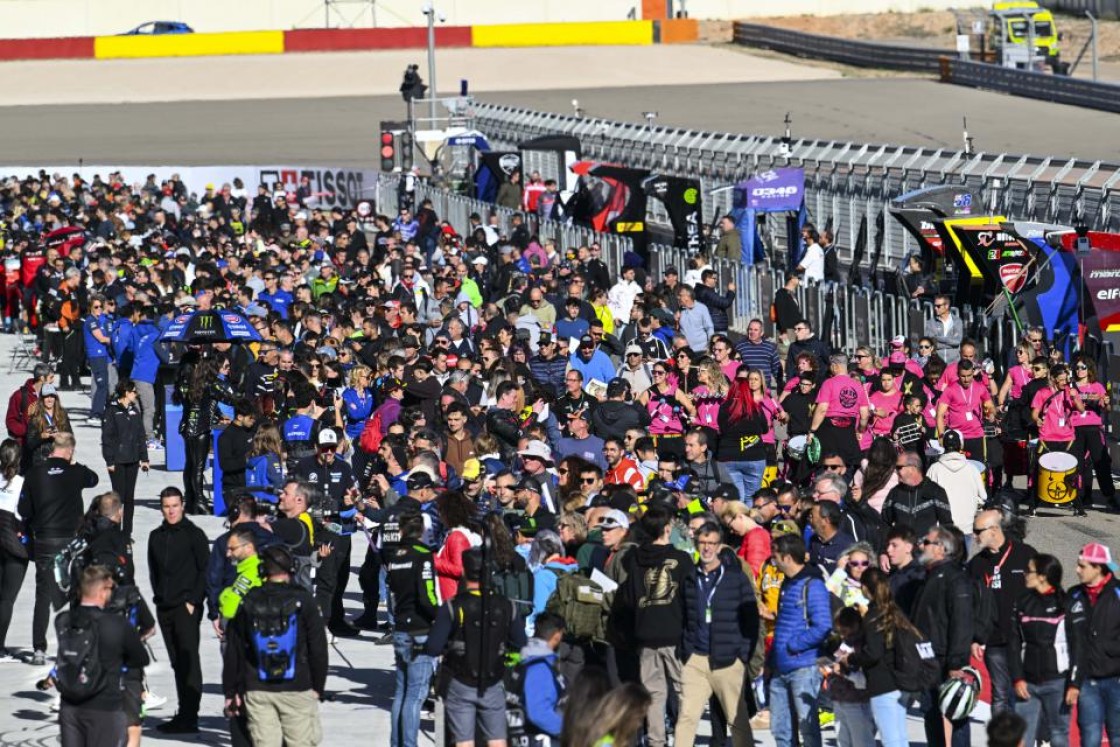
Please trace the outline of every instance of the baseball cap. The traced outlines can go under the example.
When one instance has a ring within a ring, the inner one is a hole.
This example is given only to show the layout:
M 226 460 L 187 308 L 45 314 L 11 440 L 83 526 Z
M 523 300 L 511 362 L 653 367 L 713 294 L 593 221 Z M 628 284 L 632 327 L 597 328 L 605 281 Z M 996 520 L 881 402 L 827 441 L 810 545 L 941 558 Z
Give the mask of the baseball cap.
M 963 446 L 963 441 L 962 434 L 953 428 L 944 432 L 941 439 L 941 444 L 946 452 L 958 452 L 962 450 Z
M 463 463 L 463 468 L 460 474 L 461 478 L 465 481 L 472 482 L 476 481 L 481 476 L 482 470 L 480 459 L 470 458 Z
M 527 538 L 535 537 L 539 529 L 538 521 L 534 518 L 529 516 L 522 516 L 516 527 L 517 532 Z
M 551 344 L 553 340 L 551 332 L 541 332 L 541 333 L 538 339 L 538 345 L 546 345 Z
M 42 386 L 40 393 L 40 398 L 51 396 L 57 396 L 58 394 L 57 388 L 52 384 L 46 384 Z
M 589 335 L 584 335 L 580 338 L 579 343 L 580 347 L 594 347 L 594 339 Z
M 321 446 L 337 446 L 338 442 L 338 437 L 334 430 L 329 428 L 321 430 L 318 439 L 318 444 Z
M 640 355 L 644 353 L 640 345 L 632 344 L 627 346 L 625 350 L 626 355 L 636 354 Z
M 711 499 L 719 498 L 730 501 L 736 501 L 740 499 L 739 491 L 734 484 L 728 483 L 721 483 L 711 494 Z
M 541 494 L 542 490 L 540 483 L 532 477 L 525 477 L 516 485 L 515 490 L 519 491 L 526 490 Z
M 1113 563 L 1110 550 L 1107 546 L 1101 543 L 1090 543 L 1083 546 L 1078 557 L 1078 561 L 1111 567 Z
M 419 348 L 420 345 L 416 337 L 411 335 L 407 335 L 401 338 L 401 346 L 404 348 Z
M 604 530 L 609 529 L 618 528 L 629 529 L 629 519 L 623 511 L 616 509 L 610 509 L 599 524 L 599 528 Z
M 410 474 L 406 482 L 407 488 L 410 492 L 421 489 L 429 488 L 433 488 L 437 485 L 430 474 L 425 470 L 414 469 Z

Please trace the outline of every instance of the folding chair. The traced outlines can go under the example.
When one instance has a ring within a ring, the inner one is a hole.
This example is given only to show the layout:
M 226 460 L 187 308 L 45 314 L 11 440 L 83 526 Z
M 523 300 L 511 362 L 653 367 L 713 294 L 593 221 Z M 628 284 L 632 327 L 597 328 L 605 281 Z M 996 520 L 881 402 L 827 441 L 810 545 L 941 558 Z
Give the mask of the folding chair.
M 12 374 L 19 370 L 30 370 L 38 360 L 36 353 L 38 344 L 37 337 L 33 334 L 17 334 L 17 341 L 9 362 L 8 374 Z

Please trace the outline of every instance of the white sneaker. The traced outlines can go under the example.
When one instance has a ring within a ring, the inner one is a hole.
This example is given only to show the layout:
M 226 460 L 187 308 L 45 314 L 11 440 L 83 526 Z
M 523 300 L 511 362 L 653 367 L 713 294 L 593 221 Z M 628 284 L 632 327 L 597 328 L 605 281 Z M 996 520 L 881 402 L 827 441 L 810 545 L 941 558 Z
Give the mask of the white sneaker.
M 168 701 L 167 697 L 160 696 L 150 691 L 145 693 L 144 700 L 144 704 L 145 710 L 149 711 L 157 709 L 165 705 Z
M 49 708 L 51 712 L 59 712 L 61 705 L 61 695 L 57 695 L 52 698 Z

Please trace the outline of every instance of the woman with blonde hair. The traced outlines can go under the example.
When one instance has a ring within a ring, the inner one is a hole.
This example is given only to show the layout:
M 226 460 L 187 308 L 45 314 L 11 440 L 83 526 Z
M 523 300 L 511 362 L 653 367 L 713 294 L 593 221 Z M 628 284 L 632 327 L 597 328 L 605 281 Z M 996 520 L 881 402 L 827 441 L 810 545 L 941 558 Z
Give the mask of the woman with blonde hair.
M 283 486 L 284 476 L 282 467 L 284 463 L 283 442 L 279 429 L 274 421 L 265 421 L 256 429 L 247 459 L 246 478 L 246 485 L 259 501 L 275 504 L 278 499 L 277 495 Z
M 651 703 L 651 695 L 642 685 L 629 682 L 616 687 L 596 702 L 588 705 L 587 710 L 575 719 L 571 708 L 566 712 L 565 725 L 572 727 L 569 732 L 566 728 L 562 747 L 631 747 L 635 744 Z
M 371 415 L 374 409 L 375 403 L 371 387 L 373 380 L 373 373 L 369 367 L 362 365 L 356 365 L 350 370 L 347 387 L 342 394 L 344 409 L 345 424 L 344 428 L 347 438 L 352 442 L 356 442 L 360 437 L 366 421 Z
M 768 530 L 757 522 L 751 509 L 741 501 L 726 501 L 720 512 L 720 520 L 733 534 L 741 538 L 740 546 L 737 552 L 738 556 L 750 566 L 754 581 L 758 578 L 763 565 L 771 555 L 771 539 Z
M 697 386 L 691 391 L 692 401 L 696 409 L 696 414 L 693 424 L 710 428 L 718 433 L 719 428 L 718 417 L 720 406 L 727 397 L 730 387 L 730 383 L 719 364 L 712 357 L 705 357 L 700 362 L 697 368 Z

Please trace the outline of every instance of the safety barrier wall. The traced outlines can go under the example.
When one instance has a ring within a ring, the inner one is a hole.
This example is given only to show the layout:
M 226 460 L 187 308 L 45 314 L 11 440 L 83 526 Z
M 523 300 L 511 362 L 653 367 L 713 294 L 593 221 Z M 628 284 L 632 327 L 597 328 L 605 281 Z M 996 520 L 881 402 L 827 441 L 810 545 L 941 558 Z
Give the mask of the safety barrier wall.
M 945 82 L 1001 92 L 1017 96 L 1040 99 L 1057 103 L 1118 113 L 1120 109 L 1120 85 L 1032 71 L 1018 70 L 946 57 L 941 61 L 941 80 Z
M 968 153 L 953 150 L 815 140 L 794 140 L 786 150 L 780 138 L 657 127 L 600 119 L 579 118 L 482 103 L 475 104 L 476 125 L 497 149 L 516 148 L 519 143 L 544 135 L 570 135 L 579 138 L 584 158 L 613 162 L 660 173 L 699 178 L 702 182 L 705 219 L 712 222 L 731 208 L 732 190 L 712 191 L 732 185 L 760 170 L 781 166 L 802 166 L 806 173 L 806 207 L 811 219 L 819 228 L 831 223 L 835 230 L 841 261 L 851 264 L 861 221 L 867 219 L 867 247 L 857 268 L 867 274 L 898 269 L 905 256 L 917 248 L 912 237 L 885 212 L 891 199 L 920 187 L 943 184 L 965 184 L 981 198 L 975 214 L 1003 215 L 1014 220 L 1086 225 L 1095 230 L 1120 230 L 1120 164 L 1028 155 Z M 768 221 L 763 230 L 768 246 L 776 253 L 785 251 L 784 221 Z M 649 201 L 654 217 L 668 222 L 658 201 Z M 883 245 L 875 263 L 876 243 Z
M 0 60 L 84 58 L 107 59 L 160 57 L 397 49 L 424 49 L 427 44 L 427 27 L 308 29 L 157 35 L 128 35 L 42 39 L 0 39 Z M 552 23 L 461 26 L 436 26 L 436 47 L 522 47 L 620 45 L 625 46 L 695 42 L 699 37 L 698 22 L 688 19 L 653 21 L 615 21 L 576 23 Z
M 945 50 L 859 41 L 795 31 L 769 25 L 735 22 L 734 27 L 734 42 L 741 45 L 767 49 L 806 58 L 823 59 L 854 66 L 921 72 L 938 72 L 940 58 L 946 54 Z
M 1116 20 L 1120 18 L 1120 0 L 1044 0 L 1041 4 L 1051 9 L 1082 16 L 1087 11 L 1097 18 Z
M 801 284 L 796 295 L 806 320 L 838 349 L 849 350 L 865 344 L 877 351 L 885 351 L 890 340 L 900 334 L 916 342 L 923 332 L 926 320 L 932 317 L 932 306 L 927 302 L 919 302 L 852 283 L 811 285 Z M 734 332 L 744 333 L 751 318 L 761 319 L 770 334 L 775 332 L 769 312 L 774 296 L 787 280 L 783 270 L 764 264 L 749 267 L 737 261 L 714 259 L 708 264 L 718 273 L 722 290 L 730 280 L 736 282 L 737 290 L 731 326 Z M 499 232 L 508 235 L 516 212 L 416 181 L 412 200 L 417 204 L 428 198 L 439 218 L 448 220 L 457 231 L 464 231 L 471 214 L 477 213 L 485 223 L 494 214 Z M 615 275 L 621 267 L 625 253 L 634 249 L 631 240 L 623 236 L 602 233 L 556 221 L 531 221 L 542 241 L 555 241 L 558 251 L 599 243 L 604 261 Z M 989 318 L 985 313 L 968 307 L 957 310 L 971 335 L 979 341 L 982 350 L 1007 350 L 1019 339 L 1010 320 Z M 674 267 L 684 279 L 691 257 L 686 250 L 658 244 L 650 246 L 648 272 L 659 282 L 668 267 Z M 397 212 L 402 176 L 381 173 L 377 181 L 375 196 L 378 211 L 391 217 Z

